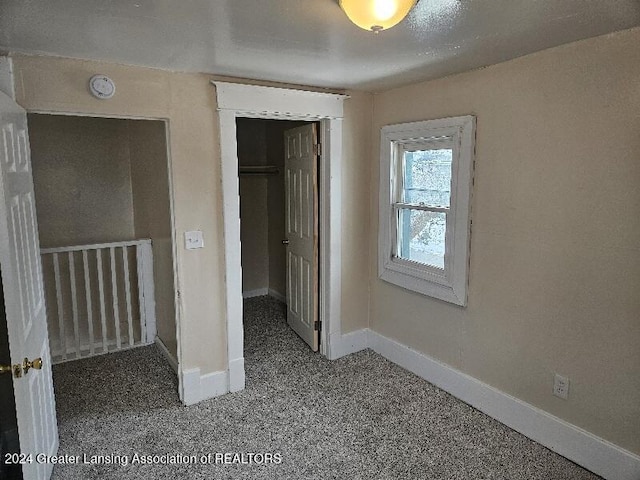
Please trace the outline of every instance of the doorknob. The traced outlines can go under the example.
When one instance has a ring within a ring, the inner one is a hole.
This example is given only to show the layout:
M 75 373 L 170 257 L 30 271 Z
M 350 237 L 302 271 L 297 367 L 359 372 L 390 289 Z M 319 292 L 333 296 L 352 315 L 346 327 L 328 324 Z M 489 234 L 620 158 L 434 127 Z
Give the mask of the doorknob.
M 0 374 L 9 373 L 13 373 L 14 377 L 20 378 L 24 372 L 25 376 L 31 368 L 39 370 L 42 369 L 43 363 L 41 358 L 37 358 L 32 361 L 29 361 L 28 358 L 24 358 L 23 364 L 8 365 L 0 365 Z
M 287 245 L 291 242 L 287 239 L 284 240 L 282 240 L 282 244 Z
M 28 372 L 31 368 L 39 370 L 43 368 L 42 367 L 43 363 L 41 358 L 37 358 L 32 361 L 30 361 L 25 357 L 22 367 L 25 375 L 29 373 Z
M 18 364 L 14 364 L 16 365 L 0 365 L 0 374 L 9 373 L 13 373 L 14 378 L 20 378 L 22 375 L 22 365 Z

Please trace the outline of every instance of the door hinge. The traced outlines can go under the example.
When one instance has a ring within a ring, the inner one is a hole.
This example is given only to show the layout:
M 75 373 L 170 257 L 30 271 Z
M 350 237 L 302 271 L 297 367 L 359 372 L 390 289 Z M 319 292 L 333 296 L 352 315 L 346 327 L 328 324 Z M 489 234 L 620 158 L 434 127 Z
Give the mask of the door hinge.
M 321 144 L 319 143 L 315 144 L 314 145 L 314 155 L 320 156 L 321 154 Z
M 320 332 L 321 330 L 321 322 L 319 321 L 315 321 L 314 324 L 314 331 L 316 331 Z

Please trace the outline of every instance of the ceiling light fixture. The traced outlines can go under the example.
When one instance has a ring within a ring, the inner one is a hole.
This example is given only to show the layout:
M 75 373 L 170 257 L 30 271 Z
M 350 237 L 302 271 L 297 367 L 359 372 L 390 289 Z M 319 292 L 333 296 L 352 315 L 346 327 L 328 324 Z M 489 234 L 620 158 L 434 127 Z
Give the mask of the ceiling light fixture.
M 382 30 L 390 28 L 396 25 L 404 19 L 417 2 L 417 0 L 339 0 L 339 4 L 349 19 L 360 28 L 378 33 Z

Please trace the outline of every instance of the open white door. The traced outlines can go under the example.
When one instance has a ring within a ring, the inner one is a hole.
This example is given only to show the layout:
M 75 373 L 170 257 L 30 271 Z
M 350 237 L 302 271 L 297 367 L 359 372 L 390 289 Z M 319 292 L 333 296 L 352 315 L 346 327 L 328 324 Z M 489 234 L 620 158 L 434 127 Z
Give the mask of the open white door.
M 0 259 L 8 333 L 14 388 L 21 452 L 25 455 L 32 454 L 32 460 L 22 465 L 24 480 L 47 480 L 51 475 L 53 464 L 36 462 L 36 454 L 55 455 L 58 447 L 58 438 L 44 295 L 27 126 L 26 112 L 7 96 L 0 91 Z
M 316 352 L 319 348 L 318 295 L 318 207 L 317 182 L 317 135 L 315 123 L 285 131 L 285 175 L 287 254 L 287 322 L 296 333 Z

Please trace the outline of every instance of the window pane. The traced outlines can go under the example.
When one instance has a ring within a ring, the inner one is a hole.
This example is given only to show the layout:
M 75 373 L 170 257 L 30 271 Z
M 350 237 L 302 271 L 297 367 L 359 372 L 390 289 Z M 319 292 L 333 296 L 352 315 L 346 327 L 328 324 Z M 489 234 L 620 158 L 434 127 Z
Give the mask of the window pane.
M 452 174 L 451 167 L 453 154 L 452 149 L 434 149 L 409 152 L 404 152 L 404 189 L 403 202 L 408 203 L 446 207 L 450 207 L 451 178 Z
M 398 234 L 399 256 L 405 259 L 444 269 L 444 263 L 446 228 L 446 213 L 400 208 L 399 213 Z

